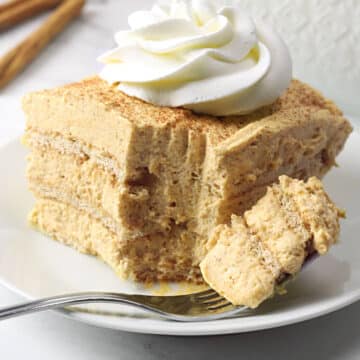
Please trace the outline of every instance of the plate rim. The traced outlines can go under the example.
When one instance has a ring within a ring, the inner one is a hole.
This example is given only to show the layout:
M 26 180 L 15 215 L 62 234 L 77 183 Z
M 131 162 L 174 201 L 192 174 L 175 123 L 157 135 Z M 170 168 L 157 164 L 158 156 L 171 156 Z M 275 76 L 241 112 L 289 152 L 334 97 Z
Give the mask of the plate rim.
M 145 334 L 179 336 L 210 336 L 236 334 L 252 332 L 291 325 L 321 317 L 342 309 L 350 305 L 360 301 L 360 289 L 357 289 L 314 307 L 309 307 L 309 309 L 300 316 L 296 317 L 291 316 L 292 311 L 287 317 L 283 315 L 274 321 L 270 319 L 265 322 L 258 324 L 248 324 L 245 326 L 238 325 L 241 318 L 234 318 L 205 322 L 184 323 L 164 320 L 155 317 L 144 319 L 150 321 L 155 321 L 155 324 L 145 327 L 141 325 L 137 326 L 137 322 L 133 318 L 131 323 L 135 325 L 126 325 L 120 322 L 106 322 L 97 319 L 98 317 L 103 319 L 105 315 L 100 315 L 73 310 L 62 309 L 50 310 L 52 312 L 65 318 L 101 328 L 105 328 L 114 330 L 140 334 Z M 28 300 L 33 300 L 34 298 L 16 287 L 0 277 L 0 285 Z M 181 324 L 179 328 L 168 327 L 164 324 Z M 107 315 L 105 317 L 119 319 L 121 316 Z M 220 329 L 216 327 L 219 323 L 227 326 Z

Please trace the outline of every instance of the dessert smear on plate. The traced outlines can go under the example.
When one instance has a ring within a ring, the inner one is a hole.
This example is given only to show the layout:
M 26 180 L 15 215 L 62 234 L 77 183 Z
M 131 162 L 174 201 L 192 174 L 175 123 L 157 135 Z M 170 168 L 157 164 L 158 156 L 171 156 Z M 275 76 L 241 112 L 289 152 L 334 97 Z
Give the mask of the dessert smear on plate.
M 35 195 L 36 203 L 29 217 L 32 226 L 51 237 L 84 253 L 98 256 L 121 277 L 141 282 L 166 281 L 197 283 L 207 283 L 235 304 L 255 307 L 274 294 L 279 279 L 297 273 L 308 256 L 316 252 L 322 255 L 338 240 L 340 212 L 327 196 L 319 179 L 330 170 L 352 129 L 336 105 L 308 85 L 292 78 L 291 61 L 286 45 L 270 26 L 255 20 L 237 4 L 228 5 L 209 0 L 175 1 L 157 2 L 150 10 L 135 12 L 129 16 L 130 29 L 115 33 L 116 47 L 98 58 L 105 65 L 100 74 L 59 88 L 32 93 L 24 97 L 23 106 L 28 121 L 23 141 L 30 149 L 27 173 L 30 189 Z

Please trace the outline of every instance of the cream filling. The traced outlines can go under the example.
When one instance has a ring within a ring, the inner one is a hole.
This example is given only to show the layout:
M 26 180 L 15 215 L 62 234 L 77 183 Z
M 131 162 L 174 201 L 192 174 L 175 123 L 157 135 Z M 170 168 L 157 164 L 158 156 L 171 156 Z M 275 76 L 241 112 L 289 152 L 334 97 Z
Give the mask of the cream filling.
M 100 151 L 92 148 L 88 146 L 77 141 L 73 141 L 57 136 L 54 137 L 32 132 L 25 135 L 25 142 L 31 147 L 42 147 L 40 146 L 50 147 L 56 150 L 62 154 L 66 153 L 67 154 L 76 155 L 83 158 L 86 157 L 90 157 L 98 164 L 107 170 L 115 175 L 118 179 L 120 181 L 124 179 L 124 171 L 121 170 L 115 160 L 105 156 L 101 155 Z
M 138 231 L 133 231 L 125 233 L 123 228 L 109 216 L 105 215 L 103 211 L 100 211 L 83 202 L 77 200 L 73 198 L 64 191 L 57 189 L 53 189 L 43 186 L 37 186 L 31 185 L 30 188 L 33 192 L 43 197 L 53 199 L 62 202 L 71 206 L 77 209 L 77 210 L 86 212 L 90 216 L 100 222 L 111 231 L 120 236 L 128 238 L 137 238 L 142 237 L 147 235 L 142 232 Z

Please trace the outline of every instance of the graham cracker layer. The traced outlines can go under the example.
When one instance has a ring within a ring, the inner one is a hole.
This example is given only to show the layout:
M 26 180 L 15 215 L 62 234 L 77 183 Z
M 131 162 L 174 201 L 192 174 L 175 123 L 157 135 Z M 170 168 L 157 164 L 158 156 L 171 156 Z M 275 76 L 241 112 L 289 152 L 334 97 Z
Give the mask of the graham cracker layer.
M 174 281 L 190 281 L 201 284 L 202 280 L 198 264 L 193 264 L 191 254 L 194 244 L 194 239 L 190 233 L 184 234 L 173 234 L 165 239 L 158 235 L 146 236 L 135 239 L 124 241 L 111 231 L 100 221 L 82 209 L 80 210 L 70 205 L 57 200 L 39 197 L 29 217 L 30 224 L 40 231 L 65 244 L 73 247 L 81 252 L 97 256 L 107 263 L 120 277 L 129 278 L 143 282 L 150 282 L 159 280 Z M 183 250 L 179 253 L 177 249 Z

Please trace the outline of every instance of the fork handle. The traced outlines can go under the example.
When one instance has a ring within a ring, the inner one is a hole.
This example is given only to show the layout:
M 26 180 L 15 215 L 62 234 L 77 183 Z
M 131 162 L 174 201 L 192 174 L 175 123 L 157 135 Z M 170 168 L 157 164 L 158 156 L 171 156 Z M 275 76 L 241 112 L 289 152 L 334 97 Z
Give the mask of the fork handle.
M 134 295 L 134 296 L 126 294 L 110 293 L 104 293 L 88 292 L 86 293 L 77 293 L 65 295 L 60 295 L 27 302 L 18 305 L 0 308 L 0 320 L 4 320 L 10 318 L 37 312 L 69 306 L 90 303 L 120 303 L 134 305 L 145 308 L 154 312 L 158 313 L 155 309 L 151 309 L 144 305 L 136 303 L 132 298 L 139 297 L 143 297 L 140 295 Z

